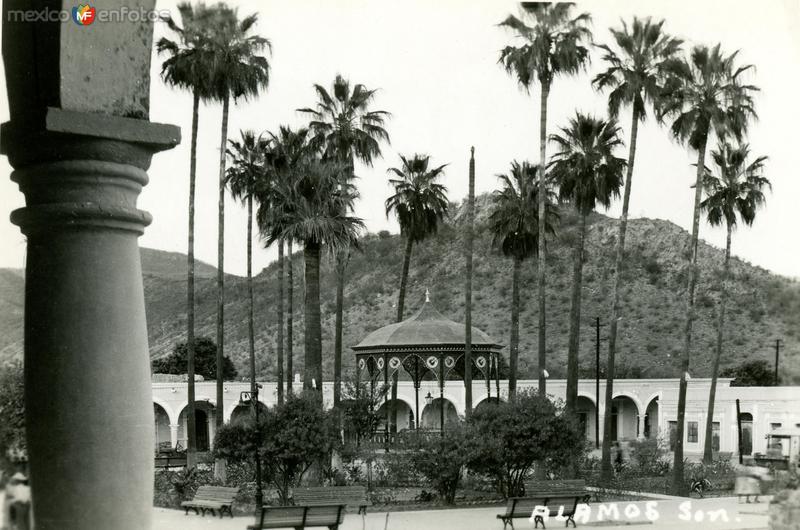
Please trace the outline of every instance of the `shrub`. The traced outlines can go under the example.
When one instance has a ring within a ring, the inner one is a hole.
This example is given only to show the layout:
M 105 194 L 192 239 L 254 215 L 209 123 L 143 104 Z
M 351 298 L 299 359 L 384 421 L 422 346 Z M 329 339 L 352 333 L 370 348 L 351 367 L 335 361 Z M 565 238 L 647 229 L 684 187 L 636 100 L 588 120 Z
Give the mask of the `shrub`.
M 5 365 L 0 368 L 0 418 L 3 418 L 0 422 L 0 469 L 11 474 L 15 469 L 14 452 L 21 457 L 26 453 L 25 434 L 24 380 L 24 372 L 22 363 L 13 363 Z
M 472 471 L 492 477 L 499 492 L 505 497 L 522 495 L 524 489 L 523 481 L 536 462 L 540 462 L 548 468 L 561 468 L 571 466 L 579 460 L 584 450 L 584 439 L 577 420 L 564 412 L 562 407 L 535 393 L 519 393 L 515 399 L 508 403 L 503 402 L 476 410 L 469 422 L 467 440 L 468 466 Z
M 453 504 L 462 473 L 467 463 L 465 429 L 462 423 L 449 425 L 443 434 L 435 433 L 421 433 L 411 447 L 412 451 L 408 454 L 414 470 L 425 478 L 427 482 L 437 493 L 444 503 Z
M 281 503 L 288 504 L 290 488 L 299 484 L 304 474 L 315 464 L 323 466 L 339 443 L 339 436 L 333 413 L 322 410 L 318 395 L 312 392 L 289 396 L 284 404 L 265 410 L 257 429 L 252 421 L 226 425 L 218 431 L 215 441 L 214 457 L 227 459 L 233 462 L 246 462 L 252 460 L 255 447 L 258 446 L 265 479 L 276 489 Z

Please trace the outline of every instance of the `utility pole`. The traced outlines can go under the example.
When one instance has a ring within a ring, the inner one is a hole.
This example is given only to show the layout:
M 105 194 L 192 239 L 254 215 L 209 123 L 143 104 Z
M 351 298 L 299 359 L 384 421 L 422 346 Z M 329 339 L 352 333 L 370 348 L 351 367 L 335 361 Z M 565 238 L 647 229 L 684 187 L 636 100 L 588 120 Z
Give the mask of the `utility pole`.
M 779 375 L 778 371 L 779 367 L 779 355 L 781 339 L 776 339 L 775 344 L 775 356 L 774 379 L 774 386 L 779 386 Z

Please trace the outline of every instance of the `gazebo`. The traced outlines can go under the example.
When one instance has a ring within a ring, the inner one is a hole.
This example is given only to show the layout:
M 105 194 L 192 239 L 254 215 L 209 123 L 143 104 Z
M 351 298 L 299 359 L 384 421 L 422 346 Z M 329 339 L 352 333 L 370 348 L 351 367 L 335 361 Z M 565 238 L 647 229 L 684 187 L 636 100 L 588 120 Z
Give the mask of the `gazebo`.
M 371 333 L 357 345 L 352 347 L 356 356 L 356 382 L 357 388 L 365 373 L 372 385 L 382 374 L 384 385 L 388 388 L 390 378 L 401 369 L 407 373 L 413 382 L 415 391 L 415 428 L 420 428 L 419 397 L 420 382 L 426 378 L 438 381 L 440 399 L 443 399 L 445 381 L 456 375 L 462 382 L 465 350 L 465 324 L 456 322 L 445 317 L 435 308 L 426 290 L 426 299 L 421 309 L 413 316 L 403 321 L 382 327 Z M 491 380 L 494 375 L 499 396 L 499 358 L 501 345 L 480 329 L 472 327 L 471 340 L 473 371 L 481 374 L 491 395 Z M 440 428 L 444 428 L 444 407 L 440 407 Z M 387 417 L 386 432 L 388 441 L 389 419 L 389 407 L 387 407 Z M 388 401 L 385 395 L 384 404 Z

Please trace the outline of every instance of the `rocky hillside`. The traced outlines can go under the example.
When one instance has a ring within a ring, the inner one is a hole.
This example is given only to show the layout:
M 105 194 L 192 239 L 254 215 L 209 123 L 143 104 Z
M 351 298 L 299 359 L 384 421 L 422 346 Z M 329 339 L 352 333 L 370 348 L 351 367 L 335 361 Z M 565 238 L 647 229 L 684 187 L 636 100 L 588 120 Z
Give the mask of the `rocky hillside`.
M 689 234 L 669 221 L 638 218 L 630 223 L 623 283 L 618 362 L 620 377 L 674 377 L 683 342 L 686 273 L 684 253 Z M 784 380 L 800 383 L 800 284 L 734 258 L 728 313 L 723 367 L 756 358 L 774 359 L 774 339 L 783 339 L 781 359 Z M 354 345 L 370 331 L 393 321 L 403 246 L 400 236 L 383 233 L 366 235 L 350 260 L 346 293 L 344 345 Z M 419 308 L 427 288 L 440 312 L 455 320 L 463 319 L 463 260 L 460 216 L 454 216 L 436 237 L 414 248 L 409 286 L 407 315 Z M 185 255 L 142 249 L 151 355 L 158 358 L 170 352 L 177 341 L 185 340 Z M 479 197 L 478 234 L 476 238 L 473 323 L 504 344 L 509 340 L 511 263 L 491 248 L 491 236 L 484 225 L 489 198 Z M 617 221 L 597 214 L 590 219 L 584 275 L 581 367 L 588 375 L 594 367 L 594 318 L 607 325 Z M 548 368 L 554 378 L 565 374 L 572 269 L 570 243 L 575 220 L 565 216 L 548 258 Z M 699 280 L 691 373 L 697 377 L 708 374 L 714 341 L 715 286 L 723 256 L 723 251 L 701 243 Z M 277 266 L 273 264 L 256 276 L 257 364 L 261 377 L 271 379 L 275 368 Z M 21 355 L 23 278 L 21 271 L 0 269 L 0 361 Z M 247 294 L 245 278 L 228 276 L 225 352 L 232 357 L 242 376 L 247 372 Z M 536 363 L 537 325 L 535 287 L 536 262 L 532 259 L 522 266 L 521 363 L 522 376 L 530 375 Z M 215 336 L 215 268 L 198 262 L 196 333 Z M 333 325 L 335 284 L 330 262 L 323 266 L 322 310 L 326 375 L 332 372 Z M 294 254 L 295 293 L 294 351 L 296 371 L 302 369 L 303 343 L 302 286 L 302 253 Z M 354 361 L 351 350 L 344 350 L 344 369 L 349 373 Z M 600 348 L 604 358 L 607 346 Z

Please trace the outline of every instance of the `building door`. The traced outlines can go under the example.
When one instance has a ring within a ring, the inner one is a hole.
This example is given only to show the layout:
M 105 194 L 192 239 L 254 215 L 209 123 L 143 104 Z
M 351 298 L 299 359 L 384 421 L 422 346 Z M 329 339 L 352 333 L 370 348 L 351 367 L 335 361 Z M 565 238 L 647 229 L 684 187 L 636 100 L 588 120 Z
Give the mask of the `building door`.
M 209 450 L 210 446 L 209 442 L 208 423 L 208 416 L 205 410 L 195 409 L 195 425 L 196 447 L 198 452 L 205 452 Z
M 746 455 L 752 455 L 753 416 L 749 413 L 741 413 L 740 417 L 742 436 L 742 445 L 740 449 L 741 454 Z

